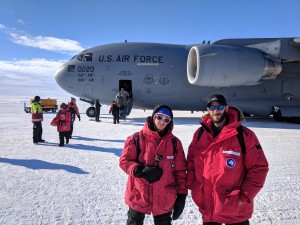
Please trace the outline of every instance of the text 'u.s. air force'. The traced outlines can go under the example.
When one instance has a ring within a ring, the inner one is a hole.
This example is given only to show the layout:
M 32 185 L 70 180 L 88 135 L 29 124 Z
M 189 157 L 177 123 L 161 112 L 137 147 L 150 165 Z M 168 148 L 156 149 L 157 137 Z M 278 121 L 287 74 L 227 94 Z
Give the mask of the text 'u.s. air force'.
M 132 55 L 134 56 L 128 55 L 115 55 L 117 56 L 109 55 L 100 55 L 99 58 L 99 62 L 125 62 L 144 63 L 164 63 L 163 58 L 163 56 L 138 55 Z

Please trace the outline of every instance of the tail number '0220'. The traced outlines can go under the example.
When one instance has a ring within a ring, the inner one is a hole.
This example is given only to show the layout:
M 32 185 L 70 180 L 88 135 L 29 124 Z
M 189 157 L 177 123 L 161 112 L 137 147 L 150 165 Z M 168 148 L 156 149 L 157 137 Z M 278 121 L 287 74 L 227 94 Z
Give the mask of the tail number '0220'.
M 94 72 L 94 66 L 78 66 L 78 72 Z

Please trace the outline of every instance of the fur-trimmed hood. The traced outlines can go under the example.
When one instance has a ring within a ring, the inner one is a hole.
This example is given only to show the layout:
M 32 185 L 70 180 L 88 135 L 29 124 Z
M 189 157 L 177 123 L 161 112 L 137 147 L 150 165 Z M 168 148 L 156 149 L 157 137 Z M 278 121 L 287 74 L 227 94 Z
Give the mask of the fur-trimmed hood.
M 228 113 L 227 111 L 227 116 L 229 120 L 230 121 L 234 121 L 242 123 L 246 120 L 243 113 L 241 109 L 235 106 L 229 106 Z M 203 114 L 200 119 L 200 122 L 204 120 L 205 120 L 209 119 L 206 117 L 209 117 L 209 113 L 207 112 Z

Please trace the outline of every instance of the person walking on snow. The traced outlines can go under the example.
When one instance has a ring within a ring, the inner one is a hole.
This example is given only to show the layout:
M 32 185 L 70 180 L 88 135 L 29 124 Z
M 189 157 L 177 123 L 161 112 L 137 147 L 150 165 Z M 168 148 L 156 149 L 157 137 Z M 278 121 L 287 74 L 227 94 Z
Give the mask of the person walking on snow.
M 76 104 L 76 99 L 72 97 L 71 98 L 71 102 L 68 103 L 68 105 L 71 115 L 71 125 L 69 133 L 69 138 L 72 139 L 73 130 L 74 124 L 74 122 L 76 118 L 77 115 L 78 118 L 80 122 L 81 120 L 81 119 L 78 106 Z
M 172 111 L 167 105 L 157 105 L 154 109 L 151 117 L 148 117 L 142 130 L 135 134 L 128 137 L 125 143 L 120 160 L 120 167 L 124 172 L 128 174 L 128 178 L 125 195 L 125 203 L 129 206 L 127 224 L 142 225 L 146 214 L 153 214 L 155 225 L 170 225 L 172 220 L 177 220 L 183 211 L 187 194 L 186 181 L 186 168 L 187 170 L 186 160 L 181 142 L 179 139 L 172 134 L 173 126 L 173 116 Z
M 114 100 L 113 100 L 111 105 L 110 106 L 109 113 L 112 113 L 113 117 L 113 124 L 114 124 L 118 123 L 119 125 L 119 113 L 120 107 L 119 103 L 118 103 Z
M 70 113 L 68 105 L 64 103 L 63 102 L 60 106 L 60 110 L 57 115 L 58 119 L 57 128 L 58 133 L 59 131 L 59 140 L 60 142 L 58 146 L 60 147 L 64 146 L 64 139 L 66 140 L 66 144 L 70 143 L 69 142 L 69 134 L 71 127 L 71 113 Z

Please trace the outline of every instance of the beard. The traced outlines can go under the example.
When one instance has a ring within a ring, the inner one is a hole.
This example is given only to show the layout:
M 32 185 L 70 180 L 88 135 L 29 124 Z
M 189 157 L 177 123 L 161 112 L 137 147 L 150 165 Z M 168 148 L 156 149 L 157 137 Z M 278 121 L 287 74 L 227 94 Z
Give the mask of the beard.
M 226 112 L 225 110 L 220 118 L 215 118 L 214 116 L 210 115 L 210 117 L 213 123 L 218 124 L 223 122 L 226 117 Z

